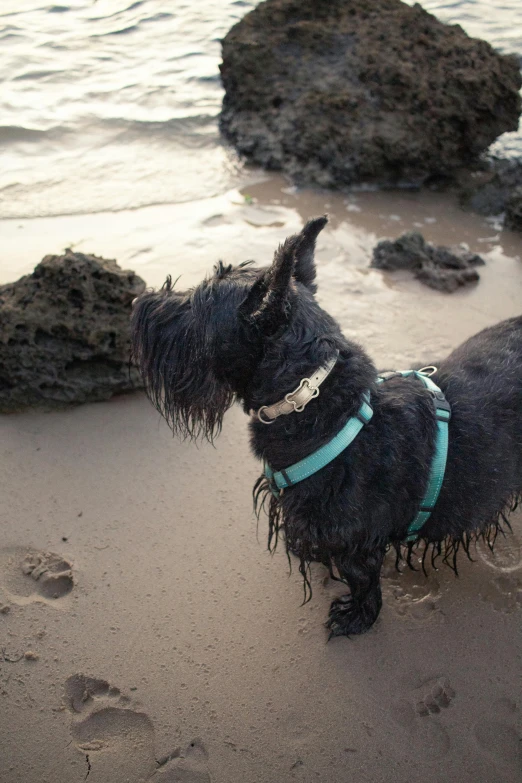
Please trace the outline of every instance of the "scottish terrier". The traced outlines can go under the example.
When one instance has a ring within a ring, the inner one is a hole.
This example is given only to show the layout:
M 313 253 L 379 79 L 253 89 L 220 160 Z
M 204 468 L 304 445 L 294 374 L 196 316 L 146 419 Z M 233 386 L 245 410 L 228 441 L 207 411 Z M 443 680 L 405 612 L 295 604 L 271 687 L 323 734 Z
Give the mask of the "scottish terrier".
M 439 556 L 455 569 L 460 548 L 470 557 L 470 544 L 480 535 L 491 545 L 522 493 L 522 317 L 511 318 L 472 337 L 441 363 L 432 376 L 452 408 L 446 468 L 438 499 L 420 530 L 411 541 L 410 523 L 418 515 L 429 483 L 432 461 L 435 456 L 438 421 L 432 395 L 417 375 L 388 374 L 380 384 L 377 371 L 364 350 L 343 335 L 338 324 L 316 301 L 315 239 L 328 220 L 322 217 L 309 221 L 300 233 L 287 239 L 277 250 L 271 267 L 257 268 L 247 261 L 236 267 L 218 264 L 212 275 L 190 291 L 176 291 L 170 277 L 159 291 L 147 291 L 136 299 L 132 316 L 133 357 L 140 369 L 148 395 L 176 434 L 213 439 L 220 431 L 224 414 L 236 399 L 249 417 L 252 451 L 269 466 L 254 488 L 257 501 L 268 508 L 269 548 L 273 549 L 282 533 L 287 552 L 297 556 L 304 579 L 306 601 L 310 596 L 310 562 L 319 561 L 351 591 L 332 603 L 327 624 L 331 636 L 359 634 L 371 628 L 382 606 L 380 574 L 384 556 L 389 547 L 412 567 L 412 551 L 419 555 L 424 570 L 427 554 L 433 563 Z M 350 421 L 358 419 L 360 432 L 336 457 L 295 484 L 289 479 L 283 492 L 274 485 L 273 472 L 284 471 L 332 441 Z M 360 418 L 365 404 L 374 415 Z

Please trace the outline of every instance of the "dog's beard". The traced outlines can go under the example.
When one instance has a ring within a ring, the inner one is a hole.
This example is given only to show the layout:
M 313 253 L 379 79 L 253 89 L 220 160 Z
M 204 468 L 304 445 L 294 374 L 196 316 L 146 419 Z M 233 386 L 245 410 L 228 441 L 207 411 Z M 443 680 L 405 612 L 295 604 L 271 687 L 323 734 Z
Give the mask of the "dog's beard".
M 132 334 L 132 358 L 139 368 L 147 394 L 157 409 L 165 419 L 175 434 L 193 439 L 202 437 L 212 441 L 220 432 L 224 415 L 234 400 L 234 393 L 226 383 L 218 379 L 212 367 L 212 352 L 206 344 L 205 335 L 197 332 L 186 301 L 168 296 L 171 289 L 167 288 L 158 294 L 145 294 L 137 302 L 133 311 L 131 324 Z
M 195 440 L 202 437 L 212 442 L 221 431 L 223 416 L 234 401 L 234 394 L 220 384 L 211 373 L 205 374 L 198 371 L 196 362 L 192 362 L 180 373 L 173 371 L 162 377 L 155 377 L 146 384 L 146 390 L 154 405 L 164 417 L 174 433 L 182 437 L 187 437 Z

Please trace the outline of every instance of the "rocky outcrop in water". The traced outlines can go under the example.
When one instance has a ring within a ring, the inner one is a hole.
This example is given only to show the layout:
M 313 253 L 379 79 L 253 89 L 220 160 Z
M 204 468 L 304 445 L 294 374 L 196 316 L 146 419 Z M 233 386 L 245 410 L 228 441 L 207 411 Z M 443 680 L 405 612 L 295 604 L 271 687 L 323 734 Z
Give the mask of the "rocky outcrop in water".
M 221 117 L 221 131 L 248 159 L 266 168 L 287 171 L 297 182 L 339 187 L 366 180 L 386 184 L 422 183 L 434 176 L 446 176 L 456 168 L 470 164 L 500 134 L 517 128 L 521 105 L 519 90 L 522 83 L 518 58 L 497 54 L 488 43 L 468 37 L 459 25 L 445 25 L 417 5 L 411 7 L 397 0 L 268 0 L 260 4 L 231 29 L 223 41 L 222 81 L 226 92 Z
M 463 172 L 460 176 L 458 186 L 460 198 L 462 205 L 484 215 L 504 215 L 504 227 L 515 230 L 522 231 L 522 159 L 503 159 L 491 158 L 484 162 L 481 168 L 471 172 Z
M 481 257 L 459 247 L 455 248 L 438 247 L 426 242 L 423 236 L 417 232 L 408 232 L 394 241 L 383 240 L 374 248 L 371 266 L 378 269 L 391 271 L 402 270 L 413 271 L 417 279 L 434 289 L 449 293 L 464 285 L 477 282 L 479 277 L 476 267 L 485 264 Z
M 129 368 L 129 320 L 132 299 L 144 290 L 145 284 L 133 271 L 122 271 L 115 261 L 67 250 L 63 256 L 46 256 L 33 272 L 14 283 L 0 286 L 0 412 L 15 412 L 31 406 L 51 408 L 68 404 L 109 399 L 112 395 L 139 388 L 141 384 L 137 371 Z

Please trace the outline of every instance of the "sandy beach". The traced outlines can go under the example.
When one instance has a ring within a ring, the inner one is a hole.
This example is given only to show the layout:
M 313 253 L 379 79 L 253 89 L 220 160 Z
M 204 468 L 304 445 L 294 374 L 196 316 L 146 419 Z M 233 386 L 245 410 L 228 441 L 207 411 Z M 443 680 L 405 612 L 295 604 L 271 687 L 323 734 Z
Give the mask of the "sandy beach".
M 266 518 L 253 516 L 251 489 L 261 470 L 249 449 L 246 416 L 233 406 L 214 446 L 176 440 L 143 393 L 54 412 L 31 411 L 0 418 L 0 783 L 522 783 L 522 511 L 512 514 L 513 531 L 498 539 L 494 552 L 479 542 L 470 562 L 460 555 L 458 579 L 449 568 L 397 572 L 390 556 L 383 570 L 384 607 L 376 624 L 364 637 L 327 641 L 326 620 L 330 603 L 341 591 L 319 564 L 312 567 L 313 600 L 302 606 L 303 585 L 295 563 L 291 573 L 284 550 L 268 553 Z M 485 218 L 461 209 L 454 195 L 426 190 L 380 191 L 363 187 L 344 193 L 297 188 L 283 177 L 245 165 L 219 136 L 221 38 L 255 3 L 249 0 L 203 0 L 170 5 L 158 0 L 72 0 L 66 5 L 42 5 L 35 0 L 8 0 L 0 15 L 0 72 L 3 81 L 0 135 L 0 285 L 30 273 L 46 254 L 62 254 L 65 248 L 112 258 L 156 288 L 171 274 L 185 288 L 198 283 L 217 261 L 269 263 L 277 246 L 311 217 L 328 213 L 331 219 L 317 244 L 318 300 L 383 369 L 433 364 L 478 330 L 522 312 L 522 234 L 503 229 L 501 216 Z M 461 245 L 484 257 L 479 282 L 448 295 L 426 288 L 408 272 L 385 273 L 369 267 L 375 243 L 415 230 L 437 245 Z M 495 9 L 485 0 L 425 0 L 422 5 L 441 19 L 491 43 L 498 51 L 522 54 L 520 0 L 504 0 Z M 522 132 L 503 133 L 492 151 L 509 157 L 522 155 Z
M 212 781 L 218 783 L 292 781 L 461 781 L 514 783 L 520 780 L 521 678 L 522 517 L 513 515 L 514 533 L 499 542 L 494 553 L 479 545 L 472 564 L 461 559 L 459 580 L 447 569 L 397 574 L 390 559 L 384 571 L 385 606 L 377 624 L 364 638 L 327 641 L 323 621 L 338 589 L 319 566 L 314 567 L 312 601 L 302 607 L 302 582 L 295 568 L 290 576 L 285 553 L 267 554 L 265 519 L 256 524 L 249 493 L 260 468 L 248 450 L 246 419 L 238 408 L 231 409 L 215 447 L 176 441 L 142 394 L 56 413 L 32 413 L 2 417 L 0 450 L 3 538 L 0 559 L 1 783 Z M 350 199 L 309 191 L 293 192 L 282 179 L 266 179 L 242 193 L 236 192 L 197 205 L 157 208 L 129 213 L 56 219 L 53 227 L 55 248 L 77 237 L 81 248 L 114 256 L 157 285 L 167 270 L 195 283 L 219 255 L 233 262 L 249 257 L 265 262 L 280 239 L 295 230 L 305 216 L 329 211 L 332 219 L 317 248 L 320 301 L 340 320 L 346 333 L 363 343 L 380 366 L 408 367 L 415 360 L 433 361 L 478 329 L 520 312 L 522 239 L 476 216 L 459 211 L 447 195 L 360 193 Z M 367 268 L 374 237 L 394 235 L 419 223 L 430 241 L 465 241 L 487 259 L 477 286 L 450 296 L 433 292 L 405 275 L 386 275 Z M 45 219 L 7 228 L 8 257 L 15 261 L 45 244 Z M 47 566 L 54 572 L 50 581 L 38 576 Z M 138 249 L 151 246 L 152 262 Z

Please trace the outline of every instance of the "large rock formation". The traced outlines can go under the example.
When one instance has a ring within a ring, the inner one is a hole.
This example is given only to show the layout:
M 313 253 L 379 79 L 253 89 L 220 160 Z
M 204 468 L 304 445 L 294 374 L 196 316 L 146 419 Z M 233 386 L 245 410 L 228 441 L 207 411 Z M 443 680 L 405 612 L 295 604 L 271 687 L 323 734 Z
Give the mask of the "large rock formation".
M 419 280 L 430 287 L 443 292 L 450 293 L 465 285 L 478 282 L 479 275 L 475 268 L 485 263 L 481 257 L 460 247 L 449 248 L 442 246 L 435 246 L 425 241 L 424 237 L 419 232 L 407 232 L 394 241 L 383 240 L 373 249 L 372 267 L 388 271 L 407 270 L 413 271 Z
M 259 5 L 230 30 L 223 42 L 222 79 L 225 91 L 221 121 L 222 131 L 248 159 L 269 169 L 283 169 L 297 181 L 338 187 L 367 180 L 385 184 L 420 184 L 432 176 L 446 175 L 456 168 L 471 163 L 500 133 L 517 129 L 521 103 L 519 89 L 522 83 L 517 57 L 497 54 L 488 43 L 468 37 L 459 25 L 445 25 L 417 5 L 410 7 L 397 0 L 268 0 Z
M 122 271 L 115 261 L 68 251 L 62 256 L 46 256 L 33 272 L 14 283 L 0 286 L 0 412 L 14 412 L 30 406 L 59 407 L 66 404 L 109 399 L 113 394 L 138 388 L 141 384 L 137 371 L 129 367 L 129 321 L 132 299 L 144 290 L 145 283 L 131 271 Z

